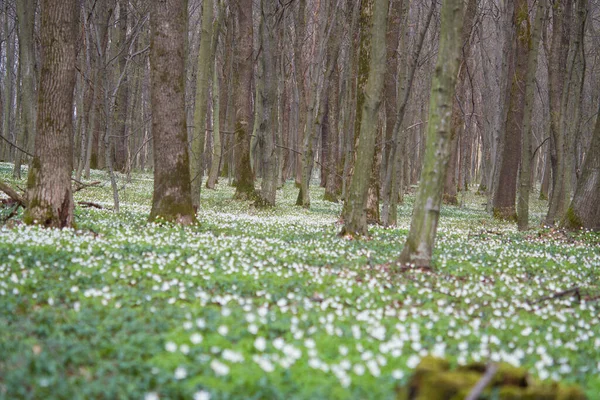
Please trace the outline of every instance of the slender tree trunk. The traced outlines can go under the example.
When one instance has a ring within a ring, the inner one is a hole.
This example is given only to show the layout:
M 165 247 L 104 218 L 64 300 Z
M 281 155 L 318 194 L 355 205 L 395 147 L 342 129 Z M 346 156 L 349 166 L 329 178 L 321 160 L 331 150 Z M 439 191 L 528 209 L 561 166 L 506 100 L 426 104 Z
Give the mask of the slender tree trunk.
M 302 56 L 306 38 L 306 16 L 307 0 L 298 0 L 298 13 L 296 25 L 294 53 L 295 80 L 297 89 L 298 104 L 297 115 L 298 119 L 297 130 L 297 141 L 296 145 L 298 149 L 302 149 L 304 145 L 304 127 L 306 123 L 308 113 L 307 106 L 305 84 L 305 68 Z M 296 153 L 296 183 L 301 186 L 303 169 L 303 156 Z
M 368 75 L 365 84 L 360 121 L 359 141 L 357 147 L 357 155 L 354 173 L 352 177 L 347 198 L 344 205 L 344 226 L 340 234 L 345 235 L 368 235 L 366 213 L 369 179 L 372 169 L 376 138 L 378 113 L 382 97 L 386 60 L 386 41 L 388 0 L 375 0 L 373 5 L 362 5 L 373 10 L 363 10 L 363 28 L 369 27 L 371 46 L 368 59 L 361 59 L 361 63 L 368 62 Z M 368 17 L 369 22 L 365 23 Z M 372 19 L 367 16 L 372 15 Z
M 161 219 L 182 224 L 190 224 L 196 222 L 192 204 L 190 183 L 189 158 L 187 147 L 187 131 L 186 127 L 184 74 L 185 37 L 187 33 L 187 0 L 167 0 L 154 3 L 150 13 L 151 36 L 150 58 L 151 72 L 151 87 L 152 131 L 154 146 L 154 188 L 150 221 Z
M 38 95 L 38 108 L 37 131 L 34 158 L 28 176 L 28 199 L 29 205 L 24 214 L 24 222 L 30 224 L 38 224 L 48 227 L 71 227 L 73 223 L 73 198 L 71 186 L 73 135 L 73 96 L 76 79 L 76 45 L 78 38 L 78 28 L 79 9 L 77 0 L 41 0 L 41 20 L 40 35 L 42 48 L 40 81 Z
M 213 142 L 212 151 L 213 155 L 206 185 L 207 189 L 214 189 L 217 182 L 221 160 L 221 146 L 220 123 L 220 90 L 219 75 L 217 65 L 217 60 L 215 60 L 215 65 L 213 71 Z
M 236 41 L 235 56 L 235 99 L 236 117 L 235 130 L 236 134 L 235 147 L 235 157 L 236 189 L 235 198 L 242 199 L 247 199 L 255 197 L 254 176 L 250 162 L 250 145 L 252 129 L 252 92 L 251 88 L 253 60 L 252 0 L 239 0 L 237 5 L 238 25 L 238 37 Z
M 120 172 L 126 172 L 128 145 L 128 131 L 127 122 L 130 86 L 127 72 L 122 79 L 117 93 L 116 108 L 116 124 L 114 146 L 114 169 Z M 128 0 L 119 0 L 118 39 L 117 51 L 120 51 L 118 61 L 119 67 L 119 71 L 124 71 L 126 67 L 128 52 L 124 50 L 127 46 L 128 39 L 127 32 L 127 18 L 128 12 L 127 8 Z
M 261 58 L 263 77 L 263 84 L 260 99 L 262 103 L 258 138 L 261 146 L 263 173 L 259 203 L 263 206 L 274 207 L 276 198 L 278 164 L 274 138 L 278 135 L 276 121 L 277 79 L 276 74 L 275 39 L 276 19 L 279 6 L 270 0 L 261 0 L 261 12 L 260 40 L 262 51 Z
M 405 56 L 397 75 L 397 79 L 401 84 L 399 96 L 394 115 L 394 122 L 391 135 L 391 146 L 383 187 L 382 222 L 384 226 L 396 225 L 397 219 L 397 205 L 403 191 L 403 165 L 407 158 L 405 151 L 407 140 L 407 133 L 402 130 L 410 94 L 412 90 L 418 62 L 429 27 L 436 7 L 432 6 L 429 10 L 424 26 L 417 41 L 412 56 Z M 404 26 L 400 45 L 403 50 L 401 54 L 407 54 L 407 44 L 406 29 Z M 408 8 L 402 12 L 407 15 Z
M 553 19 L 552 24 L 552 34 L 548 67 L 548 77 L 550 112 L 551 160 L 552 166 L 552 190 L 550 198 L 549 207 L 544 223 L 551 226 L 564 214 L 565 208 L 564 182 L 565 168 L 565 137 L 563 128 L 564 111 L 563 107 L 564 85 L 569 44 L 571 9 L 571 0 L 557 0 L 552 8 Z
M 29 139 L 35 137 L 34 125 L 35 121 L 35 102 L 34 98 L 35 76 L 34 44 L 33 40 L 34 34 L 35 10 L 36 6 L 34 0 L 19 0 L 17 3 L 18 30 L 19 40 L 19 64 L 21 79 L 21 87 L 20 91 L 21 101 L 21 107 L 19 133 L 17 143 L 23 149 L 28 150 L 29 146 Z M 13 176 L 20 180 L 21 174 L 21 166 L 22 160 L 25 155 L 20 151 L 16 151 Z
M 194 120 L 192 145 L 190 153 L 192 201 L 196 210 L 200 204 L 200 197 L 203 169 L 203 158 L 206 136 L 206 119 L 211 66 L 214 62 L 211 52 L 212 45 L 214 7 L 212 1 L 204 1 L 202 9 L 202 17 L 200 43 L 197 62 L 198 63 L 195 99 Z
M 440 210 L 444 181 L 450 153 L 450 130 L 452 107 L 460 54 L 462 20 L 463 16 L 463 0 L 447 0 L 442 4 L 441 17 L 441 28 L 437 64 L 433 78 L 430 101 L 426 151 L 421 180 L 414 205 L 410 231 L 399 260 L 403 264 L 409 264 L 419 267 L 430 267 Z
M 529 199 L 531 188 L 531 177 L 532 155 L 531 141 L 532 135 L 532 121 L 535 91 L 535 79 L 537 67 L 538 52 L 542 26 L 542 19 L 545 12 L 545 0 L 538 0 L 535 20 L 531 36 L 525 45 L 528 46 L 528 51 L 527 69 L 525 83 L 525 99 L 522 134 L 522 159 L 519 171 L 519 189 L 517 203 L 517 221 L 519 230 L 527 230 L 529 226 Z
M 3 137 L 11 142 L 13 139 L 13 125 L 12 125 L 14 113 L 14 87 L 13 83 L 14 71 L 14 53 L 15 43 L 14 34 L 11 35 L 11 27 L 9 23 L 10 19 L 10 3 L 6 0 L 4 14 L 4 29 L 6 45 L 5 51 L 6 53 L 6 62 L 4 66 L 5 71 L 4 78 L 3 125 Z M 3 143 L 4 153 L 1 158 L 4 160 L 11 160 L 13 152 L 12 146 L 7 143 Z
M 531 39 L 528 12 L 527 0 L 517 0 L 514 5 L 513 16 L 513 23 L 516 33 L 515 38 L 516 44 L 513 48 L 514 52 L 512 58 L 515 63 L 513 69 L 514 73 L 510 77 L 511 81 L 509 106 L 504 137 L 504 143 L 500 161 L 499 185 L 493 197 L 493 214 L 495 218 L 507 220 L 516 220 L 516 191 L 518 170 L 521 158 L 521 132 L 524 120 L 525 94 L 524 88 L 526 83 L 528 53 Z
M 453 100 L 452 113 L 452 121 L 450 133 L 452 143 L 451 147 L 452 149 L 444 188 L 443 203 L 458 205 L 457 189 L 460 184 L 456 178 L 456 168 L 459 168 L 459 141 L 465 133 L 465 122 L 463 112 L 466 95 L 467 83 L 466 81 L 468 77 L 467 73 L 472 51 L 472 47 L 470 42 L 470 38 L 476 14 L 477 4 L 477 0 L 469 0 L 467 6 L 465 13 L 465 17 L 461 35 L 462 45 L 462 50 L 460 54 L 459 67 L 459 73 L 456 90 L 457 94 Z M 463 138 L 462 142 L 466 141 Z

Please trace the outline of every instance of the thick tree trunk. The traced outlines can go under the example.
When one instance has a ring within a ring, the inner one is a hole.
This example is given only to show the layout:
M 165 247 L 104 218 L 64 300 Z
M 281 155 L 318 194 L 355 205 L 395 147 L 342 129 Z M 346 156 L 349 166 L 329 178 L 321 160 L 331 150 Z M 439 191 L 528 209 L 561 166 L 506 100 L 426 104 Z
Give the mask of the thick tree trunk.
M 189 162 L 187 147 L 187 137 L 185 107 L 184 65 L 185 59 L 185 35 L 187 35 L 187 0 L 182 0 L 155 1 L 151 10 L 151 44 L 150 48 L 151 84 L 152 131 L 154 144 L 154 188 L 150 221 L 161 219 L 182 224 L 189 224 L 196 222 L 191 197 Z
M 595 230 L 600 230 L 600 188 L 600 109 L 596 119 L 595 127 L 590 145 L 587 152 L 580 178 L 578 180 L 573 199 L 561 223 L 562 226 L 568 229 L 576 229 L 583 228 Z
M 361 63 L 368 63 L 368 75 L 365 84 L 361 115 L 356 121 L 360 121 L 359 139 L 356 149 L 357 154 L 355 166 L 344 207 L 344 226 L 340 234 L 345 235 L 368 235 L 366 207 L 369 185 L 369 178 L 371 173 L 375 147 L 378 113 L 382 98 L 386 61 L 386 41 L 388 0 L 375 0 L 371 10 L 363 10 L 363 19 L 372 13 L 372 21 L 365 26 L 363 22 L 362 27 L 369 26 L 371 47 L 368 59 L 363 59 L 361 53 Z M 367 8 L 371 5 L 362 5 Z
M 255 197 L 254 176 L 250 161 L 250 145 L 252 129 L 252 91 L 251 86 L 253 67 L 253 43 L 252 0 L 239 0 L 237 4 L 238 26 L 238 34 L 235 51 L 235 68 L 234 75 L 236 119 L 235 126 L 235 162 L 236 186 L 235 199 L 247 199 Z
M 459 62 L 461 39 L 461 29 L 463 14 L 463 0 L 447 0 L 442 4 L 440 40 L 437 63 L 432 83 L 425 159 L 421 179 L 414 206 L 410 231 L 399 260 L 403 264 L 409 264 L 420 267 L 426 267 L 430 266 L 439 217 L 444 181 L 450 153 L 450 129 L 453 98 Z
M 34 158 L 28 176 L 27 188 L 29 205 L 23 219 L 25 223 L 42 225 L 48 227 L 71 227 L 73 223 L 73 200 L 71 184 L 73 137 L 73 96 L 76 79 L 75 70 L 79 11 L 78 0 L 41 0 L 41 20 L 40 35 L 42 48 L 40 81 L 38 95 L 38 116 Z

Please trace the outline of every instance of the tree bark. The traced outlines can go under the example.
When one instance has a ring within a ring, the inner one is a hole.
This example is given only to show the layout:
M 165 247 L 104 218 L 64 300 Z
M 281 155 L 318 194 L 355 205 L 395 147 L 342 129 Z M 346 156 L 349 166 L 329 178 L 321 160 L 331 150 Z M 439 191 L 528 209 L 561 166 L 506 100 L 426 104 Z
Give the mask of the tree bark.
M 549 226 L 554 225 L 557 219 L 563 215 L 565 210 L 564 180 L 565 170 L 565 137 L 563 127 L 564 110 L 562 101 L 563 97 L 568 51 L 570 38 L 571 0 L 557 0 L 552 8 L 553 17 L 552 26 L 552 34 L 548 67 L 548 77 L 550 112 L 551 161 L 552 167 L 552 189 L 550 197 L 549 208 L 544 223 Z
M 463 0 L 447 0 L 442 4 L 440 40 L 437 63 L 433 77 L 430 102 L 427 135 L 426 150 L 422 175 L 413 210 L 413 214 L 409 234 L 399 259 L 400 263 L 413 265 L 419 267 L 430 267 L 440 210 L 444 181 L 450 154 L 450 130 L 452 107 L 460 54 L 461 36 L 461 28 L 463 16 Z
M 23 149 L 28 150 L 30 138 L 35 138 L 34 124 L 35 122 L 35 94 L 34 90 L 35 86 L 35 73 L 34 33 L 35 11 L 36 5 L 34 0 L 21 0 L 17 2 L 18 31 L 19 39 L 19 64 L 21 79 L 21 91 L 20 89 L 21 101 L 20 130 L 17 142 Z M 15 160 L 13 174 L 15 178 L 20 179 L 21 175 L 21 165 L 24 154 L 20 151 L 15 152 Z
M 359 141 L 356 148 L 357 153 L 354 173 L 351 179 L 347 198 L 344 205 L 344 226 L 340 235 L 368 235 L 366 210 L 370 176 L 374 157 L 378 113 L 382 98 L 386 61 L 386 41 L 388 0 L 375 0 L 372 6 L 372 20 L 369 26 L 371 47 L 368 58 L 364 59 L 361 54 L 361 63 L 368 62 L 368 75 L 365 84 L 361 115 L 356 121 L 360 121 Z M 363 18 L 370 13 L 366 9 Z
M 537 67 L 538 52 L 541 33 L 543 15 L 545 12 L 545 0 L 538 0 L 536 15 L 531 37 L 527 39 L 528 52 L 527 69 L 525 83 L 524 113 L 523 117 L 522 140 L 521 144 L 522 158 L 521 165 L 519 171 L 519 187 L 517 203 L 517 221 L 519 230 L 527 230 L 529 226 L 529 199 L 531 188 L 531 179 L 532 155 L 531 141 L 532 137 L 532 121 L 535 91 L 535 79 Z
M 452 150 L 449 162 L 448 171 L 446 175 L 443 199 L 443 203 L 458 205 L 458 187 L 460 184 L 456 178 L 456 170 L 459 158 L 459 141 L 465 133 L 464 127 L 465 123 L 463 112 L 466 94 L 466 83 L 468 67 L 472 50 L 470 39 L 477 7 L 477 0 L 469 0 L 465 13 L 464 22 L 461 35 L 462 45 L 462 50 L 460 54 L 459 66 L 459 73 L 456 90 L 457 94 L 453 100 L 450 135 L 452 142 L 451 146 Z
M 250 161 L 250 145 L 252 129 L 252 91 L 251 87 L 253 64 L 253 51 L 252 0 L 238 0 L 237 5 L 238 27 L 238 36 L 236 41 L 234 81 L 236 117 L 235 128 L 235 162 L 236 186 L 235 199 L 247 199 L 255 197 L 254 176 Z
M 516 209 L 515 205 L 518 168 L 521 160 L 521 132 L 524 119 L 525 93 L 523 89 L 526 83 L 527 65 L 530 41 L 530 28 L 529 24 L 527 0 L 517 0 L 514 5 L 513 16 L 513 23 L 516 34 L 512 57 L 514 61 L 513 74 L 511 78 L 509 107 L 506 124 L 506 130 L 503 136 L 504 143 L 502 149 L 500 164 L 498 190 L 495 191 L 493 199 L 493 217 L 499 219 L 516 221 Z
M 42 53 L 41 73 L 38 95 L 38 116 L 34 158 L 29 171 L 27 187 L 29 205 L 25 212 L 23 220 L 28 224 L 38 224 L 48 227 L 71 227 L 73 223 L 73 198 L 71 184 L 73 136 L 73 93 L 76 80 L 75 69 L 79 11 L 78 0 L 41 0 L 41 22 L 40 33 Z
M 126 172 L 128 145 L 128 131 L 127 122 L 130 86 L 127 72 L 122 79 L 117 93 L 116 106 L 116 124 L 114 146 L 114 170 L 121 172 Z M 117 51 L 120 51 L 118 62 L 119 66 L 118 71 L 124 71 L 126 67 L 129 52 L 124 50 L 126 48 L 128 40 L 127 29 L 127 18 L 128 12 L 127 8 L 128 0 L 119 0 L 118 39 L 118 44 Z
M 152 128 L 154 147 L 154 188 L 150 221 L 161 219 L 186 225 L 196 222 L 191 197 L 189 162 L 187 147 L 187 137 L 185 107 L 184 65 L 185 61 L 185 35 L 187 35 L 187 0 L 157 0 L 153 4 L 150 16 L 151 34 L 150 57 Z
M 582 171 L 576 187 L 573 199 L 561 223 L 564 228 L 571 229 L 577 229 L 582 228 L 594 230 L 600 230 L 600 188 L 600 108 L 596 118 L 595 127 L 590 145 L 584 162 Z
M 262 51 L 261 58 L 263 77 L 263 86 L 260 94 L 261 110 L 258 140 L 261 148 L 263 171 L 260 198 L 258 202 L 261 206 L 270 207 L 275 206 L 277 183 L 278 163 L 274 137 L 278 135 L 276 121 L 277 79 L 276 75 L 275 38 L 276 20 L 278 9 L 277 3 L 270 0 L 261 0 L 261 15 L 260 40 Z
M 203 159 L 206 137 L 206 121 L 208 97 L 208 92 L 211 75 L 211 68 L 214 62 L 211 50 L 212 48 L 213 24 L 214 7 L 212 1 L 203 1 L 200 45 L 197 62 L 198 63 L 195 99 L 194 120 L 192 145 L 190 153 L 192 201 L 195 208 L 199 208 L 203 169 Z

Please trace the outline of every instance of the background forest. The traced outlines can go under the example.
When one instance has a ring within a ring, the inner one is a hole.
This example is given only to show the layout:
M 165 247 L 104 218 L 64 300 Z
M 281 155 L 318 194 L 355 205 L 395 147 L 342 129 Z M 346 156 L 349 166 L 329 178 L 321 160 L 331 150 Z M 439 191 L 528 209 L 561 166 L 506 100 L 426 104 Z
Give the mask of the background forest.
M 479 398 L 600 398 L 598 287 L 600 208 L 600 4 L 597 0 L 156 0 L 2 0 L 0 8 L 0 397 L 13 398 L 368 398 L 463 398 L 479 389 Z M 484 375 L 491 377 L 486 388 L 473 389 Z

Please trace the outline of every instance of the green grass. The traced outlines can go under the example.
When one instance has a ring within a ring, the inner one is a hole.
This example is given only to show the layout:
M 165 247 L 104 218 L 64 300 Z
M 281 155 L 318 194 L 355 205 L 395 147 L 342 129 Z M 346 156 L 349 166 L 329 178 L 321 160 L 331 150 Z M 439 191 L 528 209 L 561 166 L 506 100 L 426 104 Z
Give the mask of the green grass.
M 0 227 L 0 398 L 62 399 L 117 398 L 199 398 L 208 393 L 212 399 L 262 398 L 301 399 L 394 398 L 396 387 L 405 383 L 418 360 L 426 354 L 445 355 L 454 365 L 473 361 L 502 360 L 527 367 L 537 378 L 580 383 L 591 398 L 600 398 L 600 333 L 599 316 L 600 235 L 587 232 L 564 234 L 543 228 L 519 234 L 514 225 L 494 222 L 484 211 L 485 198 L 469 194 L 464 197 L 464 207 L 443 207 L 435 254 L 436 273 L 412 272 L 394 273 L 393 262 L 399 255 L 408 229 L 413 198 L 409 196 L 399 210 L 398 228 L 370 227 L 370 240 L 350 240 L 336 236 L 341 205 L 321 201 L 323 190 L 313 186 L 311 211 L 294 206 L 297 191 L 290 182 L 277 195 L 278 206 L 271 210 L 254 209 L 250 203 L 231 200 L 234 190 L 223 181 L 214 192 L 203 188 L 198 227 L 147 224 L 152 191 L 151 174 L 136 174 L 121 192 L 121 214 L 111 212 L 112 194 L 105 173 L 94 171 L 90 180 L 101 180 L 103 185 L 78 192 L 75 199 L 101 203 L 105 210 L 76 207 L 77 230 L 48 230 L 21 225 L 12 228 Z M 540 223 L 545 203 L 532 204 L 532 224 Z M 541 300 L 546 296 L 577 287 L 580 295 Z M 22 187 L 24 183 L 10 180 L 10 164 L 0 164 L 0 177 Z

